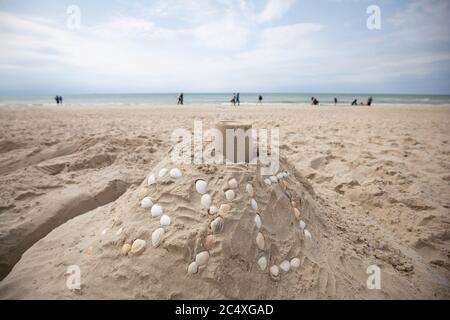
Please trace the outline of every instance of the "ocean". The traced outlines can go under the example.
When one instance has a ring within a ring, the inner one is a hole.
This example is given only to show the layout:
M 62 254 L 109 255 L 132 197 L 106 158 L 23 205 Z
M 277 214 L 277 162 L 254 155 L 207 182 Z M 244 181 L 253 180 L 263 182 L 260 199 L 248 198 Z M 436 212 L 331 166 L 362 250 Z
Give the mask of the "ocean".
M 64 99 L 64 104 L 71 105 L 131 105 L 164 105 L 177 103 L 177 93 L 153 93 L 149 94 L 93 94 L 63 95 Z M 338 104 L 343 105 L 348 105 L 356 98 L 360 102 L 366 102 L 370 94 L 349 94 L 327 93 L 240 93 L 241 105 L 256 105 L 259 94 L 263 96 L 263 103 L 289 104 L 298 103 L 310 103 L 311 97 L 315 97 L 319 100 L 321 104 L 332 104 L 335 96 L 338 100 Z M 446 104 L 450 104 L 450 95 L 414 95 L 392 94 L 372 94 L 374 100 L 374 104 L 428 104 L 433 105 Z M 193 104 L 208 104 L 227 105 L 233 96 L 233 93 L 184 93 L 184 102 L 186 105 Z M 0 106 L 13 105 L 26 105 L 30 106 L 35 105 L 55 105 L 54 96 L 0 96 Z

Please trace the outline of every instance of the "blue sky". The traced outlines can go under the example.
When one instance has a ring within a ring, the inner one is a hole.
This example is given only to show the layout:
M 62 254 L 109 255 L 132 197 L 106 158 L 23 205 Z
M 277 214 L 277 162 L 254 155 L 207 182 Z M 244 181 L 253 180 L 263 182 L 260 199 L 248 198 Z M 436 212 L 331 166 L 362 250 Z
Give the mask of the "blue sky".
M 0 0 L 0 95 L 18 95 L 88 93 L 207 92 L 322 92 L 345 93 L 411 93 L 450 94 L 450 0 L 383 0 L 172 0 L 100 1 Z M 369 5 L 378 5 L 381 11 L 381 30 L 369 30 L 365 24 L 369 16 L 366 11 Z M 81 13 L 80 29 L 67 28 L 69 5 L 78 5 Z

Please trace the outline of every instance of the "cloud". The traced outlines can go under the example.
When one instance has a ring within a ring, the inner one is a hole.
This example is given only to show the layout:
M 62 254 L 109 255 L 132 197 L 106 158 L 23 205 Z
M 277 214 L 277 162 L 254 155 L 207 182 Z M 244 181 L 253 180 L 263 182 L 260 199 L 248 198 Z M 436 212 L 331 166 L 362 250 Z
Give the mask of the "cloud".
M 261 13 L 258 18 L 258 21 L 261 23 L 268 22 L 282 17 L 291 7 L 294 4 L 295 0 L 268 0 L 268 1 L 265 7 Z

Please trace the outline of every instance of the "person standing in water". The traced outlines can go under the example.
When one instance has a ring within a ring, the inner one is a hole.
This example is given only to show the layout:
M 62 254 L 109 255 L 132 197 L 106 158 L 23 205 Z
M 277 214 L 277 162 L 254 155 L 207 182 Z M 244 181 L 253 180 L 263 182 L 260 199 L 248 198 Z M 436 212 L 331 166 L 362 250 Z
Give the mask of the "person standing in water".
M 259 95 L 258 99 L 258 103 L 261 104 L 262 104 L 263 97 L 261 96 L 263 95 Z
M 54 97 L 56 98 L 54 98 L 58 106 L 60 102 L 60 98 L 57 94 L 57 96 Z
M 240 105 L 240 94 L 239 91 L 236 95 L 236 102 L 238 105 L 239 107 Z
M 337 105 L 338 101 L 336 96 L 334 99 L 334 105 Z
M 230 100 L 231 104 L 232 102 L 235 107 L 236 105 L 236 99 L 237 101 L 236 93 L 233 93 L 233 98 Z
M 183 105 L 184 103 L 184 94 L 182 93 L 181 92 L 178 96 L 178 100 L 177 105 Z
M 62 107 L 63 104 L 63 97 L 61 96 L 59 96 L 59 100 Z

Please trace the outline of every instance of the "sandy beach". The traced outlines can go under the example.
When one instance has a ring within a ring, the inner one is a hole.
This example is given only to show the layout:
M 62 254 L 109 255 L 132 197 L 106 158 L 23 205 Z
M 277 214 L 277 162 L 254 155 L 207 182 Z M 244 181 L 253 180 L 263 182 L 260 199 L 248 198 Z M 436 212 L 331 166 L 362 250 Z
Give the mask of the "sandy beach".
M 34 107 L 14 106 L 0 107 L 0 299 L 382 299 L 450 299 L 450 105 L 377 105 L 373 107 L 312 106 L 292 104 L 234 107 L 210 105 L 119 107 L 115 106 Z M 187 165 L 180 167 L 183 175 L 179 180 L 162 179 L 154 186 L 147 186 L 147 176 L 165 167 L 170 168 L 171 132 L 178 127 L 192 130 L 195 120 L 202 120 L 205 127 L 213 127 L 220 119 L 250 122 L 254 128 L 280 128 L 280 157 L 290 176 L 285 184 L 267 186 L 257 177 L 250 178 L 244 171 L 238 174 L 225 172 L 221 168 Z M 222 215 L 225 222 L 222 232 L 204 243 L 213 216 L 200 207 L 200 197 L 195 190 L 195 178 L 206 178 L 216 207 L 226 202 L 220 193 L 229 178 L 236 177 L 238 184 L 230 212 Z M 140 202 L 145 195 L 161 204 L 172 220 L 159 246 L 152 245 L 152 234 L 161 222 L 150 217 L 149 210 L 141 208 Z M 265 236 L 265 247 L 259 251 L 253 239 L 257 234 L 245 189 L 246 184 L 253 185 L 263 221 L 260 232 Z M 78 264 L 81 270 L 81 290 L 71 290 L 66 287 L 67 267 Z M 270 277 L 269 266 L 295 257 L 301 261 L 300 266 Z M 370 264 L 381 268 L 381 290 L 369 290 L 366 284 Z M 202 249 L 209 251 L 208 265 L 194 274 L 188 274 L 188 267 Z M 144 239 L 148 245 L 137 255 L 121 253 L 124 244 L 132 244 L 135 239 Z M 305 238 L 291 213 L 298 205 L 313 239 Z M 282 188 L 298 203 L 291 207 L 283 201 Z M 270 264 L 262 271 L 257 263 L 262 251 Z

